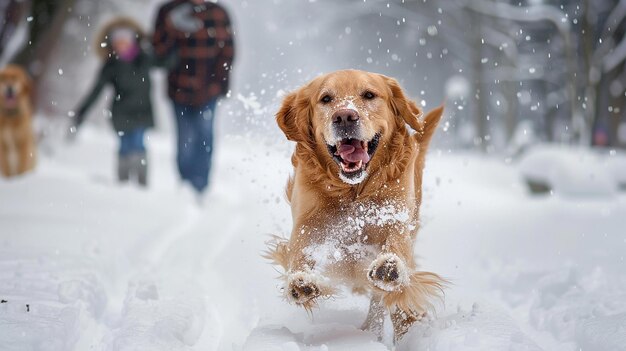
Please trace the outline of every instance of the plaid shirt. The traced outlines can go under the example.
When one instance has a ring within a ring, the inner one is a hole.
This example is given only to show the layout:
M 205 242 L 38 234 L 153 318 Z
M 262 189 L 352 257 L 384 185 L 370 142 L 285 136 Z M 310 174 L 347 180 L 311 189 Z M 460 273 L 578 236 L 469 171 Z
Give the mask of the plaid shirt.
M 178 59 L 177 64 L 169 73 L 168 94 L 173 101 L 179 104 L 191 106 L 200 106 L 227 93 L 229 88 L 229 75 L 234 57 L 234 44 L 233 33 L 230 20 L 226 11 L 220 6 L 214 3 L 206 1 L 201 5 L 196 5 L 189 0 L 175 0 L 167 3 L 161 7 L 158 13 L 153 40 L 154 50 L 158 56 L 163 57 L 176 53 Z M 203 23 L 203 28 L 194 32 L 185 32 L 176 28 L 170 15 L 171 11 L 184 4 L 194 6 L 189 15 Z

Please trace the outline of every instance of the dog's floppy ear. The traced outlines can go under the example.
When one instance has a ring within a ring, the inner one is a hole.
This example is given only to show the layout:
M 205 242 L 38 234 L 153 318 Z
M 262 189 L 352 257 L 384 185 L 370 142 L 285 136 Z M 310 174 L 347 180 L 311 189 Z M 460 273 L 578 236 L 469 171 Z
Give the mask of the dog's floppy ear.
M 292 92 L 284 98 L 281 107 L 276 115 L 276 120 L 278 125 L 283 132 L 286 136 L 288 140 L 295 141 L 297 142 L 300 139 L 298 130 L 296 124 L 296 119 L 297 113 L 295 104 L 297 96 L 297 92 Z
M 307 110 L 303 104 L 307 103 L 300 98 L 301 91 L 295 91 L 286 96 L 283 100 L 281 107 L 276 115 L 276 120 L 280 128 L 289 140 L 297 142 L 305 142 L 308 138 L 309 123 L 306 119 Z
M 414 130 L 417 131 L 421 131 L 422 127 L 419 119 L 422 113 L 421 109 L 412 101 L 407 98 L 399 84 L 395 79 L 383 76 L 390 90 L 391 94 L 390 104 L 396 116 L 400 118 Z

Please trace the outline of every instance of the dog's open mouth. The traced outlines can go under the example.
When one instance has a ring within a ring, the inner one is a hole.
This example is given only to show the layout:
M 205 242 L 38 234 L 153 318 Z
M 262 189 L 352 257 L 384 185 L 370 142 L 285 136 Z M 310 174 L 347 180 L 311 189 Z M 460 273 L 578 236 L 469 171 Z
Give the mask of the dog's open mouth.
M 17 99 L 13 98 L 5 98 L 4 101 L 4 107 L 11 109 L 17 107 Z
M 3 103 L 6 108 L 15 108 L 17 105 L 17 97 L 12 91 L 8 91 L 3 94 Z
M 334 160 L 337 162 L 340 168 L 340 174 L 343 180 L 352 183 L 359 183 L 364 177 L 366 173 L 367 167 L 377 148 L 380 138 L 380 134 L 376 134 L 373 139 L 368 141 L 350 138 L 342 139 L 335 145 L 327 145 L 329 151 Z

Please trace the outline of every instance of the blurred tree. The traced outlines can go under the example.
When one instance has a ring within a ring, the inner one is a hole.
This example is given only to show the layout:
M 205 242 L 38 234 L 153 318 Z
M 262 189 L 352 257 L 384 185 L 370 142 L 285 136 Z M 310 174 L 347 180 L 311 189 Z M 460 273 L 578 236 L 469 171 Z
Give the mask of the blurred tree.
M 398 31 L 419 39 L 419 45 L 414 48 L 417 52 L 413 62 L 419 63 L 419 53 L 432 53 L 436 42 L 449 56 L 442 55 L 430 65 L 438 68 L 441 80 L 463 76 L 471 85 L 471 91 L 466 100 L 454 100 L 457 110 L 450 110 L 449 120 L 458 133 L 458 137 L 480 149 L 488 151 L 511 143 L 518 127 L 529 133 L 534 133 L 540 140 L 590 145 L 596 136 L 610 145 L 626 143 L 626 127 L 626 0 L 455 0 L 442 2 L 422 0 L 366 0 L 367 7 L 362 0 L 342 1 L 341 16 L 326 18 L 341 25 L 353 18 L 360 18 L 363 25 L 377 27 L 377 34 L 390 30 L 389 16 L 398 24 Z M 396 61 L 393 66 L 403 65 Z
M 4 54 L 7 44 L 18 26 L 22 11 L 23 11 L 23 2 L 16 0 L 0 0 L 0 58 Z
M 36 81 L 39 77 L 45 73 L 47 63 L 56 44 L 63 30 L 64 24 L 71 12 L 75 0 L 63 0 L 59 1 L 49 0 L 30 0 L 30 14 L 28 18 L 28 40 L 20 52 L 14 57 L 12 61 L 27 68 Z
M 624 116 L 626 109 L 625 93 L 626 89 L 626 37 L 626 0 L 583 0 L 583 12 L 587 15 L 581 16 L 582 26 L 581 34 L 583 69 L 590 73 L 583 78 L 584 94 L 586 106 L 586 118 L 593 127 L 593 131 L 586 140 L 591 144 L 601 146 L 626 146 L 626 140 L 619 139 L 618 130 L 626 123 Z

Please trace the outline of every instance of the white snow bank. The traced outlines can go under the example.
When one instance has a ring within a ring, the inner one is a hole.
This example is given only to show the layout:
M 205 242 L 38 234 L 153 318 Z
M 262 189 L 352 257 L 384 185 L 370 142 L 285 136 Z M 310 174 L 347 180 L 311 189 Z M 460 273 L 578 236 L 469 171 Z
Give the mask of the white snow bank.
M 612 350 L 621 351 L 626 350 L 626 313 L 622 313 L 614 315 L 602 317 L 593 317 L 583 322 L 577 330 L 576 339 L 581 350 Z
M 561 341 L 572 340 L 583 350 L 625 350 L 626 346 L 623 342 L 626 337 L 626 279 L 622 277 L 617 277 L 600 267 L 591 270 L 572 268 L 558 272 L 545 274 L 535 282 L 535 291 L 529 296 L 530 306 L 530 321 L 535 328 L 548 331 Z
M 414 327 L 400 344 L 398 350 L 460 351 L 465 350 L 498 351 L 504 350 L 517 351 L 538 351 L 543 350 L 532 339 L 521 330 L 515 320 L 504 311 L 493 306 L 474 304 L 470 310 L 459 309 L 457 313 L 433 320 L 422 322 Z
M 621 190 L 626 190 L 626 152 L 620 149 L 619 153 L 616 151 L 610 151 L 610 160 L 608 163 L 608 170 L 610 174 L 617 182 Z
M 366 316 L 369 303 L 365 297 L 354 297 L 348 292 L 339 297 L 329 300 L 320 300 L 319 308 L 313 309 L 311 316 L 299 307 L 289 305 L 284 301 L 279 301 L 280 311 L 270 317 L 265 309 L 263 314 L 267 316 L 249 335 L 243 347 L 243 351 L 286 350 L 317 351 L 348 351 L 353 350 L 376 351 L 387 350 L 391 339 L 379 342 L 374 334 L 359 329 Z
M 283 326 L 267 327 L 254 330 L 244 346 L 243 351 L 273 351 L 277 350 L 292 351 L 350 351 L 354 350 L 373 351 L 385 351 L 389 349 L 386 346 L 378 342 L 374 336 L 370 333 L 362 331 L 353 326 L 348 326 L 340 324 L 329 324 L 325 325 L 319 325 L 302 333 L 295 333 Z
M 521 157 L 519 167 L 522 177 L 527 181 L 544 185 L 555 193 L 567 196 L 599 196 L 603 197 L 615 195 L 621 184 L 626 184 L 626 158 L 622 156 L 615 156 L 615 152 L 603 151 L 596 151 L 585 148 L 542 144 L 531 148 Z

